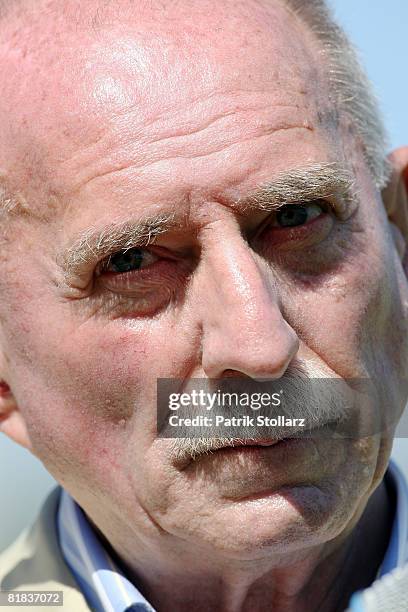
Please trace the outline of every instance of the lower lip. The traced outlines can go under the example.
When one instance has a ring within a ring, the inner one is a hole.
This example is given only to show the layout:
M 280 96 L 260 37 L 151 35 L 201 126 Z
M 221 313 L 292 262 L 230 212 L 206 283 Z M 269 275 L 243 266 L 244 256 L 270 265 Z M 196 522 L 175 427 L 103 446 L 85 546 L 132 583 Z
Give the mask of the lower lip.
M 250 502 L 269 497 L 274 497 L 284 488 L 292 487 L 308 480 L 310 475 L 309 459 L 315 460 L 315 442 L 309 438 L 289 438 L 279 441 L 264 441 L 258 445 L 243 445 L 232 447 L 225 447 L 201 456 L 189 465 L 189 470 L 194 470 L 198 478 L 202 478 L 206 474 L 210 477 L 213 484 L 219 491 L 222 499 L 236 502 L 240 501 Z

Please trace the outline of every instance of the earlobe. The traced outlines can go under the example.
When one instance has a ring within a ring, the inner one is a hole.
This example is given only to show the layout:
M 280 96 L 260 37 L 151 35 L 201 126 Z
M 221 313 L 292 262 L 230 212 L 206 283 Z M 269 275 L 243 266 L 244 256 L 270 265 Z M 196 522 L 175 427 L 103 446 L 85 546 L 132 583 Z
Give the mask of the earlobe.
M 8 385 L 4 381 L 0 381 L 0 431 L 7 435 L 11 439 L 19 444 L 29 450 L 32 448 L 25 421 L 18 407 L 14 397 Z

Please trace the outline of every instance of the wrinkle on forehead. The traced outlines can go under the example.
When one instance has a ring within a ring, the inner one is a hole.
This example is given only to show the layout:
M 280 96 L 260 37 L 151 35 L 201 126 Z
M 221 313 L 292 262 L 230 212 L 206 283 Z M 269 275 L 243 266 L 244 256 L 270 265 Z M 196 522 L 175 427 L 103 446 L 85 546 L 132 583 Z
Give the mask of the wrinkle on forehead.
M 6 60 L 10 67 L 5 80 L 14 83 L 10 93 L 30 94 L 25 100 L 43 107 L 51 101 L 67 114 L 89 109 L 83 106 L 87 101 L 92 107 L 99 94 L 104 103 L 116 98 L 119 102 L 131 99 L 136 107 L 149 94 L 149 101 L 163 104 L 164 92 L 175 102 L 199 93 L 206 95 L 213 89 L 256 89 L 260 85 L 272 85 L 278 89 L 290 81 L 308 94 L 311 81 L 317 84 L 319 72 L 316 66 L 318 59 L 302 34 L 303 29 L 286 10 L 271 2 L 269 10 L 269 26 L 264 23 L 267 12 L 260 2 L 248 2 L 258 10 L 248 11 L 244 3 L 226 1 L 227 9 L 222 10 L 223 3 L 202 0 L 194 3 L 194 11 L 190 11 L 190 3 L 178 2 L 172 18 L 166 13 L 161 15 L 154 11 L 142 11 L 143 23 L 133 7 L 148 6 L 156 7 L 157 2 L 114 2 L 107 5 L 133 6 L 132 18 L 126 21 L 126 12 L 118 14 L 116 21 L 99 32 L 74 26 L 61 9 L 53 19 L 42 14 L 38 24 L 32 19 L 24 31 L 20 29 L 16 40 L 10 42 Z M 217 6 L 216 16 L 208 13 L 208 4 Z M 200 5 L 207 6 L 200 16 Z M 63 7 L 76 4 L 64 1 Z M 259 75 L 261 61 L 265 67 Z M 56 2 L 45 2 L 45 7 Z M 95 2 L 85 3 L 94 6 Z
M 223 92 L 268 90 L 297 92 L 316 110 L 325 98 L 315 83 L 322 82 L 322 69 L 318 65 L 317 54 L 293 17 L 278 4 L 252 1 L 218 3 L 201 1 L 170 3 L 163 10 L 163 2 L 63 2 L 41 0 L 37 3 L 47 9 L 46 13 L 36 10 L 32 19 L 15 31 L 4 55 L 8 65 L 0 60 L 0 80 L 5 83 L 4 94 L 0 103 L 0 121 L 7 127 L 4 131 L 5 143 L 0 143 L 0 167 L 20 168 L 20 179 L 25 171 L 30 193 L 48 187 L 64 163 L 101 140 L 106 134 L 121 138 L 125 129 L 135 135 L 150 121 L 175 110 Z M 98 19 L 85 27 L 79 15 L 93 7 L 88 16 L 99 10 Z M 142 12 L 142 20 L 135 15 L 135 5 Z M 264 23 L 268 17 L 271 24 L 269 30 Z M 216 5 L 213 15 L 207 8 Z M 39 200 L 43 206 L 48 196 Z M 23 190 L 28 201 L 33 199 Z M 27 7 L 36 5 L 28 1 Z

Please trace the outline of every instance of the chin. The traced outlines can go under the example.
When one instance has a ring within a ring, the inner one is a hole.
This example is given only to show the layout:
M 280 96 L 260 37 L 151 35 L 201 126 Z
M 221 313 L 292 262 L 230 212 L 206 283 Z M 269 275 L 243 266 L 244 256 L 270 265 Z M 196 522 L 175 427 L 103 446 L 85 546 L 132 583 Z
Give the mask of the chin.
M 220 511 L 216 513 L 216 519 L 210 521 L 208 526 L 201 525 L 205 543 L 218 550 L 221 555 L 239 559 L 252 559 L 270 556 L 283 557 L 294 554 L 298 555 L 309 548 L 323 544 L 337 537 L 352 519 L 351 506 L 346 504 L 343 508 L 339 507 L 339 499 L 333 499 L 315 486 L 293 486 L 268 494 L 253 496 L 249 499 L 230 502 Z

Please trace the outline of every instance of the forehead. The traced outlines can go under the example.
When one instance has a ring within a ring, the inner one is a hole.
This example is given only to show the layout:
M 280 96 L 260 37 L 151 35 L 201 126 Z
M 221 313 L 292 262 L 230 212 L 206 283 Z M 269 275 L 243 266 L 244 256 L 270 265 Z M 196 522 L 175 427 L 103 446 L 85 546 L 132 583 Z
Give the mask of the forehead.
M 311 36 L 279 2 L 200 1 L 172 3 L 120 2 L 106 4 L 105 8 L 75 17 L 70 1 L 61 10 L 52 2 L 46 5 L 54 8 L 45 20 L 37 10 L 30 19 L 10 27 L 2 42 L 8 61 L 0 63 L 1 79 L 6 85 L 0 109 L 0 119 L 6 127 L 0 149 L 0 168 L 13 167 L 19 184 L 24 184 L 27 195 L 48 188 L 53 192 L 73 192 L 83 183 L 110 170 L 113 161 L 125 165 L 138 157 L 142 148 L 157 141 L 170 143 L 176 136 L 180 150 L 187 150 L 194 140 L 194 134 L 207 134 L 216 147 L 221 132 L 242 132 L 242 120 L 253 124 L 255 116 L 275 129 L 295 123 L 309 127 L 326 107 L 327 94 L 323 67 Z

